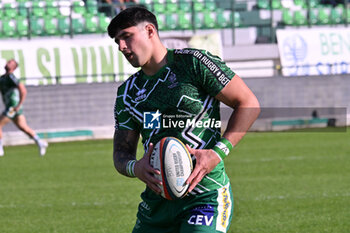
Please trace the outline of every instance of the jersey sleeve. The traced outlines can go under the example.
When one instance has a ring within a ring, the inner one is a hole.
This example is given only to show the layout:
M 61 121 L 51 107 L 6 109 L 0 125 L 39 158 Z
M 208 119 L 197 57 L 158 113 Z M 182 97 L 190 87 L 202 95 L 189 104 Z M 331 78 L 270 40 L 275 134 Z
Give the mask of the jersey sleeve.
M 125 85 L 123 85 L 118 88 L 117 97 L 115 102 L 114 111 L 115 125 L 115 129 L 120 130 L 139 130 L 139 126 L 138 125 L 135 121 L 130 113 L 130 110 L 125 104 L 124 98 L 126 94 L 125 91 Z
M 193 55 L 194 59 L 195 67 L 195 82 L 205 90 L 209 94 L 212 96 L 216 96 L 230 81 L 236 74 L 217 56 L 215 56 L 208 52 L 203 50 L 196 50 Z

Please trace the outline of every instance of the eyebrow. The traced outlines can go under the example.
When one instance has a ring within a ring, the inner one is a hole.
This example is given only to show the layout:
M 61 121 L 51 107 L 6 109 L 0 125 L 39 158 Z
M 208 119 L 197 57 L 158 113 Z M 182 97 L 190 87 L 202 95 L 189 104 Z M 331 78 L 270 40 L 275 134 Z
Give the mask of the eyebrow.
M 117 36 L 115 38 L 115 42 L 118 44 L 120 38 L 121 38 L 127 34 L 130 34 L 130 32 L 127 32 L 125 31 L 123 32 Z

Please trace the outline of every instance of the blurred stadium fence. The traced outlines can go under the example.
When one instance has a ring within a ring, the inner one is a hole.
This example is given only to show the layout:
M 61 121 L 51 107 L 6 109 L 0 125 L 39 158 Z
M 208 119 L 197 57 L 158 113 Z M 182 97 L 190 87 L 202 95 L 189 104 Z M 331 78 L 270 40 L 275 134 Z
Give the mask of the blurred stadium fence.
M 0 20 L 1 38 L 32 38 L 44 36 L 73 36 L 81 34 L 102 34 L 106 32 L 106 27 L 113 16 L 121 9 L 135 5 L 143 5 L 155 13 L 158 18 L 160 31 L 218 29 L 232 29 L 230 33 L 235 34 L 237 29 L 252 29 L 256 34 L 255 43 L 276 43 L 275 33 L 277 29 L 294 27 L 303 28 L 343 25 L 348 26 L 350 19 L 350 11 L 347 0 L 333 1 L 339 4 L 323 4 L 324 0 L 202 0 L 138 0 L 121 5 L 115 4 L 108 4 L 98 0 L 8 0 L 3 0 L 0 4 Z M 233 44 L 236 36 L 232 36 Z

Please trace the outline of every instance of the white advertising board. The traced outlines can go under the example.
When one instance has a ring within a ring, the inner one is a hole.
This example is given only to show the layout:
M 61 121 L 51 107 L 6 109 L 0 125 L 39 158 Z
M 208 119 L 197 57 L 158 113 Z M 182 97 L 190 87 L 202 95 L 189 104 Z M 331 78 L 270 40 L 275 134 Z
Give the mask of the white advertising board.
M 65 38 L 41 38 L 29 40 L 25 39 L 21 40 L 4 40 L 0 41 L 0 67 L 3 67 L 8 59 L 14 59 L 20 64 L 14 73 L 16 77 L 20 78 L 28 85 L 43 85 L 60 83 L 61 84 L 71 84 L 79 82 L 97 82 L 125 80 L 131 74 L 138 70 L 131 66 L 119 51 L 117 46 L 112 39 L 106 36 L 95 36 L 97 37 Z
M 297 76 L 320 75 L 349 74 L 350 72 L 350 28 L 318 28 L 316 29 L 289 29 L 277 30 L 277 37 L 283 75 L 286 76 Z

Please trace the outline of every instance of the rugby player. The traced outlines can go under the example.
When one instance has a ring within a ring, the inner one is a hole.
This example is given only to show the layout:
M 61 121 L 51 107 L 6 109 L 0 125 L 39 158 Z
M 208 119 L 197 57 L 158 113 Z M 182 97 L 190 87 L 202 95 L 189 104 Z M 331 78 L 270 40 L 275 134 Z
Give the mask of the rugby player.
M 259 102 L 255 96 L 238 75 L 228 68 L 222 60 L 206 51 L 195 49 L 167 49 L 160 40 L 158 33 L 158 26 L 156 18 L 153 13 L 142 7 L 132 7 L 126 9 L 113 18 L 108 27 L 108 34 L 117 44 L 120 50 L 132 66 L 141 68 L 138 72 L 127 79 L 118 89 L 115 105 L 115 128 L 113 157 L 116 170 L 127 177 L 136 177 L 146 184 L 146 189 L 141 195 L 142 201 L 139 205 L 136 223 L 133 229 L 133 233 L 176 232 L 186 233 L 193 232 L 227 232 L 232 218 L 233 208 L 233 200 L 230 182 L 224 167 L 224 159 L 232 148 L 238 143 L 259 115 L 260 111 Z M 155 143 L 165 136 L 172 136 L 178 138 L 186 144 L 191 154 L 195 157 L 196 165 L 191 175 L 186 182 L 190 185 L 188 195 L 181 199 L 169 201 L 160 196 L 159 181 L 152 175 L 160 173 L 149 165 L 149 158 Z M 220 124 L 211 124 L 220 120 L 220 102 L 232 107 L 234 111 L 228 120 L 227 128 L 221 136 Z M 202 121 L 202 124 L 187 124 L 183 127 L 162 127 L 161 114 L 163 117 L 172 115 L 171 121 L 188 119 L 190 123 Z M 137 143 L 141 134 L 145 153 L 141 159 L 136 160 Z M 147 118 L 147 123 L 145 116 L 152 113 L 153 118 Z M 204 123 L 210 119 L 209 125 Z
M 2 128 L 8 123 L 12 120 L 19 129 L 25 133 L 34 140 L 38 147 L 40 156 L 44 156 L 48 147 L 48 143 L 40 139 L 38 135 L 27 125 L 26 119 L 23 113 L 22 105 L 26 97 L 27 92 L 24 84 L 20 83 L 13 73 L 18 66 L 17 62 L 13 59 L 6 62 L 5 69 L 6 73 L 0 77 L 0 89 L 5 107 L 5 109 L 0 117 L 0 156 L 4 156 L 4 152 L 2 140 Z

